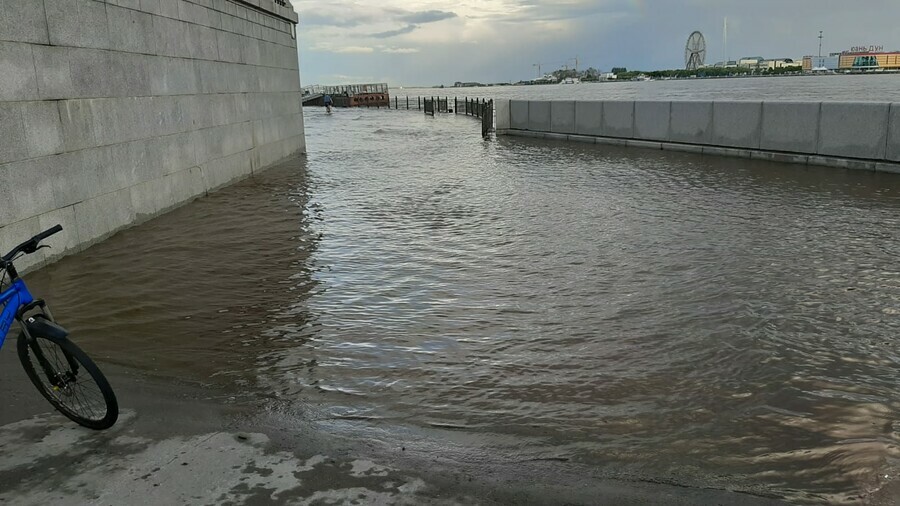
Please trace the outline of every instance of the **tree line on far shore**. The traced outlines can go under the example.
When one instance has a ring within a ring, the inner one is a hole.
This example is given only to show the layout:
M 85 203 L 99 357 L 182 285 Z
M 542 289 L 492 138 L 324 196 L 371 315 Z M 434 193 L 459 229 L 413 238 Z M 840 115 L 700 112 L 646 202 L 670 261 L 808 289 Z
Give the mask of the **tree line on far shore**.
M 773 69 L 766 68 L 732 67 L 728 68 L 718 67 L 708 67 L 695 70 L 678 69 L 649 71 L 629 70 L 623 67 L 612 68 L 610 73 L 615 75 L 614 79 L 622 81 L 636 79 L 645 76 L 655 79 L 672 78 L 693 78 L 749 76 L 783 75 L 798 74 L 802 72 L 802 66 L 787 66 Z M 577 78 L 585 82 L 605 80 L 607 76 L 596 69 L 592 67 L 583 71 L 578 71 L 574 69 L 560 69 L 551 73 L 556 82 L 560 82 L 568 78 Z

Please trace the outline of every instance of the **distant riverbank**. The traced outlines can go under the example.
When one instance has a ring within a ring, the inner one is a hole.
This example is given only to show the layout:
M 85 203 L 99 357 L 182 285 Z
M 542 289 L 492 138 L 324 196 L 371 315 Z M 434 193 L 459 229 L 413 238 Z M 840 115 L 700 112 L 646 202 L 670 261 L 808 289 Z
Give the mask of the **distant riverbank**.
M 391 88 L 390 94 L 397 97 L 436 96 L 531 100 L 735 100 L 800 101 L 843 101 L 900 102 L 900 74 L 827 74 L 823 75 L 800 75 L 692 78 L 688 79 L 665 79 L 646 81 L 612 81 L 592 83 L 540 85 L 512 85 L 456 88 L 406 87 Z

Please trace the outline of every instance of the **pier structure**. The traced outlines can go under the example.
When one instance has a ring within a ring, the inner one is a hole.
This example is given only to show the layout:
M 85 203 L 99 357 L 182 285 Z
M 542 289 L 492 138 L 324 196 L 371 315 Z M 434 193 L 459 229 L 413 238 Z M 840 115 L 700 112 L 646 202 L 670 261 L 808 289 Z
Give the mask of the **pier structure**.
M 869 171 L 900 173 L 900 104 L 865 102 L 734 102 L 712 101 L 539 101 L 497 100 L 496 128 L 498 135 L 522 136 L 737 157 Z
M 298 18 L 289 0 L 32 0 L 0 2 L 0 160 L 0 251 L 60 222 L 64 228 L 50 249 L 25 257 L 23 267 L 44 263 L 68 252 L 77 251 L 131 225 L 157 215 L 222 186 L 305 151 L 296 30 Z
M 335 85 L 334 86 L 312 85 L 303 88 L 303 105 L 311 105 L 324 106 L 324 95 L 331 96 L 336 107 L 387 107 L 391 104 L 388 83 L 369 83 L 367 84 Z

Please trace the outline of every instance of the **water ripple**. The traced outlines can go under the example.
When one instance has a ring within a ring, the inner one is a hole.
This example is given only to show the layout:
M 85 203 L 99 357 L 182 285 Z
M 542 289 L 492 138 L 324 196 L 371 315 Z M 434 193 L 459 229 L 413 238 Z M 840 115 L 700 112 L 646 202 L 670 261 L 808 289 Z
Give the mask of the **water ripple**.
M 608 475 L 770 492 L 809 502 L 852 500 L 878 490 L 898 474 L 898 366 L 900 359 L 899 177 L 751 161 L 511 138 L 482 142 L 474 120 L 391 111 L 337 111 L 330 117 L 312 110 L 306 112 L 309 159 L 261 174 L 34 274 L 68 312 L 64 316 L 111 360 L 163 374 L 241 383 L 282 398 L 322 404 L 334 417 L 442 428 L 482 435 L 496 451 L 531 459 L 557 459 L 593 466 Z

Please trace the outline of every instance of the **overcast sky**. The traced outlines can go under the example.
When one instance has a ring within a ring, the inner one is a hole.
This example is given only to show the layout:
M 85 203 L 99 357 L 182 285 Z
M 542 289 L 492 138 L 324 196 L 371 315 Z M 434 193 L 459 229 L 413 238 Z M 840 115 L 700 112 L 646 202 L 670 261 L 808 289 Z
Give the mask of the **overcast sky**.
M 858 45 L 883 45 L 886 50 L 900 50 L 900 0 L 422 0 L 291 0 L 300 17 L 298 33 L 302 85 L 362 82 L 387 82 L 391 85 L 452 85 L 455 81 L 512 82 L 537 76 L 536 63 L 542 63 L 544 74 L 579 60 L 579 70 L 591 67 L 606 71 L 613 67 L 648 70 L 683 67 L 685 41 L 693 30 L 704 32 L 708 46 L 707 63 L 724 59 L 723 20 L 728 19 L 728 56 L 732 59 L 748 56 L 795 58 L 818 52 L 818 30 L 824 30 L 823 53 L 836 52 Z

